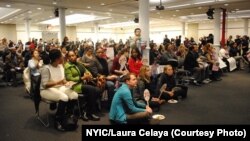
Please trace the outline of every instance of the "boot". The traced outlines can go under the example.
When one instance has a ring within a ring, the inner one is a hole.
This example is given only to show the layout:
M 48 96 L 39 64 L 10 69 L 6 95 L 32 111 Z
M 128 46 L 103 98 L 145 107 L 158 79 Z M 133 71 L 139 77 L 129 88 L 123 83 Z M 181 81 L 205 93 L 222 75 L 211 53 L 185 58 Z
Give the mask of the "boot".
M 67 104 L 67 114 L 69 115 L 73 115 L 74 113 L 74 108 L 77 103 L 77 100 L 69 100 Z
M 65 131 L 65 130 L 62 124 L 63 120 L 63 117 L 64 115 L 67 102 L 61 101 L 59 101 L 59 102 L 55 118 L 55 128 L 60 131 Z

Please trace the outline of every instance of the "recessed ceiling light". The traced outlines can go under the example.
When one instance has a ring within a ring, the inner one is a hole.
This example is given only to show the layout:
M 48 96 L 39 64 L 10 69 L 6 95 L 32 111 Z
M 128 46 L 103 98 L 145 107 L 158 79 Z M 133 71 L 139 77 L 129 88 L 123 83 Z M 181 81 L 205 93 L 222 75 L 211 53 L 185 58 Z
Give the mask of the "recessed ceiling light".
M 3 24 L 5 22 L 0 22 Z
M 43 9 L 39 7 L 36 9 L 40 10 Z
M 55 5 L 58 3 L 55 1 L 53 1 L 52 4 Z
M 71 14 L 73 15 L 69 15 L 65 16 L 66 23 L 67 25 L 79 23 L 86 22 L 94 21 L 99 20 L 107 19 L 110 17 L 103 17 L 90 15 L 80 14 Z M 59 18 L 53 18 L 55 19 L 50 19 L 45 21 L 39 22 L 42 24 L 48 24 L 55 25 L 59 25 Z
M 32 11 L 28 11 L 28 13 L 32 13 Z
M 230 4 L 225 3 L 227 4 L 224 4 L 224 6 L 228 6 Z
M 6 5 L 6 7 L 11 7 L 11 5 Z
M 181 10 L 176 10 L 176 12 L 179 12 Z
M 99 4 L 103 6 L 106 4 L 104 3 Z
M 51 19 L 53 16 L 50 16 Z
M 114 11 L 111 9 L 109 9 L 109 11 Z
M 235 9 L 237 11 L 240 9 Z
M 202 7 L 198 7 L 198 9 L 202 9 Z
M 174 18 L 176 15 L 173 15 Z
M 70 13 L 73 13 L 73 11 L 70 11 Z
M 88 9 L 92 8 L 90 7 L 92 6 L 87 6 Z
M 9 19 L 10 21 L 14 19 Z

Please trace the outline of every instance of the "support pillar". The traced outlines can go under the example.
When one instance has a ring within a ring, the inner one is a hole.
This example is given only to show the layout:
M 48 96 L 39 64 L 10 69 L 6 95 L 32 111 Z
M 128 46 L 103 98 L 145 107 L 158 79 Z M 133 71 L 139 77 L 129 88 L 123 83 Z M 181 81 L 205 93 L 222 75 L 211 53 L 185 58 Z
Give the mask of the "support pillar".
M 215 49 L 216 47 L 216 51 L 219 52 L 220 46 L 220 34 L 221 18 L 221 9 L 215 9 L 214 12 L 214 44 L 213 42 Z
M 64 38 L 66 35 L 66 26 L 65 11 L 67 9 L 63 8 L 59 8 L 59 19 L 60 33 L 60 40 L 62 44 Z
M 244 19 L 244 33 L 243 31 L 244 35 L 248 35 L 248 31 L 249 19 L 245 18 L 247 19 Z
M 141 41 L 144 43 L 146 43 L 146 49 L 143 50 L 143 54 L 142 59 L 143 57 L 143 62 L 145 65 L 149 65 L 149 48 L 150 50 L 149 44 L 149 40 L 150 42 L 149 37 L 150 32 L 149 29 L 149 0 L 139 0 L 139 26 L 141 30 Z
M 30 40 L 30 23 L 31 19 L 30 18 L 26 18 L 28 19 L 25 19 L 25 27 L 26 37 L 29 42 Z

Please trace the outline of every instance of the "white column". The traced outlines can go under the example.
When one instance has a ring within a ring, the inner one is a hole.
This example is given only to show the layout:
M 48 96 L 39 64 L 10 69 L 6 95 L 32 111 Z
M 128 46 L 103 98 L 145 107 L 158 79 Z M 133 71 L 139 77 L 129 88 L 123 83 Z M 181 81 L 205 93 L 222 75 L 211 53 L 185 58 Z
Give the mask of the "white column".
M 96 43 L 98 39 L 98 29 L 99 31 L 98 23 L 95 23 L 94 26 L 94 34 L 95 36 L 93 41 Z
M 184 22 L 180 23 L 182 24 L 182 34 L 181 43 L 185 43 L 184 42 L 186 35 L 186 23 Z
M 149 26 L 149 0 L 139 0 L 139 26 L 141 30 L 141 40 L 142 42 L 146 42 L 146 49 L 144 49 L 142 59 L 143 57 L 143 62 L 145 65 L 149 65 L 149 48 L 150 50 L 149 43 L 149 33 L 150 35 Z
M 244 35 L 248 35 L 248 31 L 249 19 L 245 18 L 247 19 L 244 19 Z
M 220 33 L 221 34 L 220 30 L 221 22 L 221 9 L 215 9 L 214 12 L 214 48 L 215 46 L 218 53 L 219 50 L 221 37 Z
M 66 25 L 65 14 L 65 10 L 67 9 L 63 8 L 59 8 L 59 19 L 60 33 L 60 42 L 62 43 L 64 38 L 66 35 Z
M 139 0 L 139 26 L 142 32 L 141 31 L 141 35 L 142 41 L 147 41 L 147 47 L 149 47 L 149 32 L 150 34 L 149 29 L 149 0 Z
M 25 29 L 27 41 L 31 40 L 30 39 L 30 21 L 31 19 L 30 18 L 26 18 L 25 21 Z M 25 40 L 25 42 L 26 42 L 26 41 Z

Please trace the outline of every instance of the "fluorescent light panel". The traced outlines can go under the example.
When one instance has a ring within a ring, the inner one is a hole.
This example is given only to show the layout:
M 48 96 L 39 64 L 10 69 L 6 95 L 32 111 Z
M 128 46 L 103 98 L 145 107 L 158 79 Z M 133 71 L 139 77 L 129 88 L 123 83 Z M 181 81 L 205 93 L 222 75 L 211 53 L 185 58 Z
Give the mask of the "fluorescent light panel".
M 22 9 L 12 9 L 14 10 L 9 13 L 1 17 L 0 16 L 0 20 L 5 18 L 6 17 L 10 16 L 11 15 L 20 11 Z
M 132 21 L 128 21 L 130 22 L 125 22 L 115 23 L 107 24 L 99 25 L 99 27 L 108 28 L 124 27 L 135 26 L 139 25 L 137 24 L 139 23 L 135 23 Z
M 154 4 L 160 3 L 160 0 L 150 0 L 150 3 L 156 3 Z M 162 3 L 164 3 L 170 0 L 162 0 Z
M 73 15 L 69 15 L 65 17 L 66 23 L 67 24 L 73 24 L 92 21 L 98 20 L 111 18 L 109 17 L 101 17 L 92 15 L 78 14 L 71 14 Z M 53 19 L 47 20 L 39 23 L 43 24 L 58 25 L 59 25 L 59 18 L 55 18 Z
M 180 5 L 176 5 L 167 7 L 168 8 L 175 8 L 182 7 L 190 5 L 191 4 L 184 4 Z
M 203 4 L 215 2 L 216 1 L 204 1 L 195 3 L 193 4 Z

